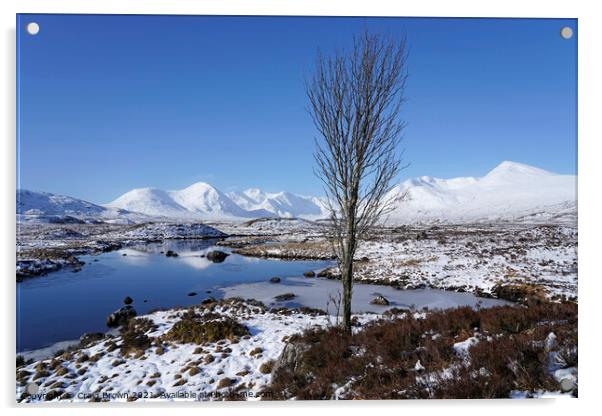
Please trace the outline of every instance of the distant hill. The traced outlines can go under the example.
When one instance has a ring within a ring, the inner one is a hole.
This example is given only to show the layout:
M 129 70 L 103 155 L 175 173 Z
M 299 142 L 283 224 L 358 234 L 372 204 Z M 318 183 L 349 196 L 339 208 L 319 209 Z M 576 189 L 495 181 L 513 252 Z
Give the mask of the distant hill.
M 35 192 L 27 190 L 17 190 L 16 195 L 16 213 L 21 222 L 32 221 L 53 222 L 62 223 L 93 222 L 100 221 L 114 223 L 133 223 L 148 220 L 148 216 L 138 213 L 133 213 L 126 210 L 114 208 L 108 208 L 79 199 L 67 196 L 59 195 L 43 192 Z

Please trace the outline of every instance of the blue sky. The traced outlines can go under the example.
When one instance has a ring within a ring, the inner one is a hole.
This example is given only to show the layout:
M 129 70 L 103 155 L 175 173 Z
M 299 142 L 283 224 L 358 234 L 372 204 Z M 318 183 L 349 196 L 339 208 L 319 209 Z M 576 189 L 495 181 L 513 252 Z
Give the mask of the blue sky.
M 312 173 L 314 128 L 307 113 L 303 79 L 311 74 L 317 48 L 326 53 L 338 47 L 348 47 L 353 35 L 365 29 L 397 36 L 406 35 L 409 47 L 407 97 L 401 116 L 408 124 L 404 134 L 405 161 L 412 163 L 398 179 L 423 175 L 446 177 L 483 175 L 503 160 L 522 162 L 559 173 L 576 174 L 576 78 L 577 36 L 567 41 L 559 35 L 562 26 L 570 26 L 577 34 L 576 19 L 535 19 L 330 18 L 272 17 L 36 15 L 19 15 L 18 20 L 18 187 L 69 195 L 102 204 L 135 187 L 182 188 L 200 180 L 208 182 L 225 191 L 257 187 L 270 191 L 287 190 L 304 194 L 321 194 L 321 185 Z M 33 20 L 41 26 L 37 36 L 26 35 L 24 27 Z

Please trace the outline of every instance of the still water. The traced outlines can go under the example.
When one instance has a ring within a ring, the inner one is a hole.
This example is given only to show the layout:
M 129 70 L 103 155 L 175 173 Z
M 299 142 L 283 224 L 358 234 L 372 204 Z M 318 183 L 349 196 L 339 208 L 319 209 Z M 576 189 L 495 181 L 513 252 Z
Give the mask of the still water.
M 300 277 L 305 271 L 322 269 L 333 264 L 329 261 L 288 261 L 253 258 L 230 254 L 223 263 L 213 263 L 205 257 L 207 252 L 215 249 L 228 252 L 225 248 L 215 246 L 216 240 L 169 240 L 162 243 L 146 243 L 113 252 L 80 257 L 87 264 L 78 272 L 66 269 L 17 283 L 17 352 L 42 348 L 63 341 L 78 339 L 84 332 L 107 332 L 106 316 L 123 306 L 123 300 L 127 295 L 134 300 L 133 305 L 139 315 L 156 309 L 195 304 L 210 296 L 216 298 L 236 296 L 261 300 L 267 305 L 317 307 L 333 314 L 337 311 L 329 300 L 337 297 L 341 287 L 340 282 L 324 279 Z M 429 289 L 417 290 L 397 290 L 387 286 L 354 284 L 352 312 L 383 312 L 390 307 L 443 309 L 458 306 L 487 307 L 509 303 L 501 300 L 478 298 L 471 294 Z M 385 296 L 391 304 L 387 307 L 370 304 L 371 300 L 378 295 Z M 275 302 L 274 297 L 284 293 L 292 293 L 296 296 L 289 301 Z M 165 257 L 167 250 L 177 251 L 179 257 Z M 282 278 L 279 284 L 269 283 L 269 279 L 275 276 Z

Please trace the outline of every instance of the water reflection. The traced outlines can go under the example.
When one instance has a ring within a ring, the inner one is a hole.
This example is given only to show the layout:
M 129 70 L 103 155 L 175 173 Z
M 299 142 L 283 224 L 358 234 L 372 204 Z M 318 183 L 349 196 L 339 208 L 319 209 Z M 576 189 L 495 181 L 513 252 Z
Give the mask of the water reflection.
M 332 264 L 327 261 L 283 261 L 244 257 L 231 253 L 223 263 L 211 263 L 205 256 L 209 250 L 220 250 L 228 253 L 230 249 L 214 245 L 217 240 L 168 240 L 163 242 L 134 245 L 122 250 L 93 256 L 81 256 L 86 265 L 77 274 L 68 268 L 42 277 L 29 279 L 17 284 L 17 351 L 39 348 L 60 341 L 78 338 L 84 332 L 106 331 L 105 320 L 107 315 L 120 307 L 125 296 L 134 298 L 134 307 L 140 315 L 154 309 L 197 304 L 210 295 L 216 296 L 215 288 L 245 283 L 266 281 L 275 276 L 300 276 L 304 271 L 324 268 Z M 168 249 L 178 253 L 178 257 L 165 257 Z M 198 293 L 195 297 L 186 296 L 192 292 Z

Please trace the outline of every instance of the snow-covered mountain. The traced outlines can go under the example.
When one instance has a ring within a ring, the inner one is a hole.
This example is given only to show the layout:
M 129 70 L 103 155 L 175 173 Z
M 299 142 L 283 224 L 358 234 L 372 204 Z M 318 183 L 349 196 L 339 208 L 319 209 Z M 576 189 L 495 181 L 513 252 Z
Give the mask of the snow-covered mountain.
M 322 198 L 307 196 L 296 195 L 289 192 L 267 193 L 255 188 L 252 188 L 241 192 L 231 192 L 227 195 L 243 209 L 259 211 L 264 210 L 278 217 L 290 218 L 297 217 L 309 219 L 323 218 L 327 216 L 326 203 Z
M 389 217 L 389 221 L 399 223 L 430 222 L 457 222 L 515 220 L 534 221 L 557 220 L 575 220 L 577 211 L 576 176 L 556 174 L 520 163 L 504 161 L 482 178 L 466 177 L 442 179 L 425 176 L 404 181 L 391 190 L 387 198 L 394 201 L 396 207 Z
M 17 190 L 16 195 L 16 211 L 18 218 L 22 221 L 65 222 L 79 222 L 100 221 L 118 223 L 130 223 L 143 221 L 149 219 L 145 215 L 129 212 L 122 209 L 108 208 L 79 199 L 67 196 L 59 195 L 43 192 L 35 192 L 27 190 Z
M 516 162 L 503 162 L 481 178 L 467 177 L 444 179 L 425 176 L 406 180 L 396 186 L 385 197 L 394 203 L 395 208 L 388 218 L 389 223 L 481 222 L 502 220 L 517 221 L 575 221 L 577 212 L 576 176 L 556 174 Z M 110 203 L 103 206 L 65 196 L 21 190 L 17 192 L 17 212 L 24 220 L 33 218 L 53 220 L 55 216 L 89 220 L 134 222 L 154 219 L 168 219 L 202 221 L 207 220 L 242 220 L 256 218 L 301 218 L 313 220 L 328 217 L 325 198 L 298 195 L 288 192 L 268 193 L 255 188 L 240 192 L 231 192 L 227 194 L 206 183 L 200 182 L 181 190 L 168 191 L 152 188 L 143 188 L 131 190 Z

